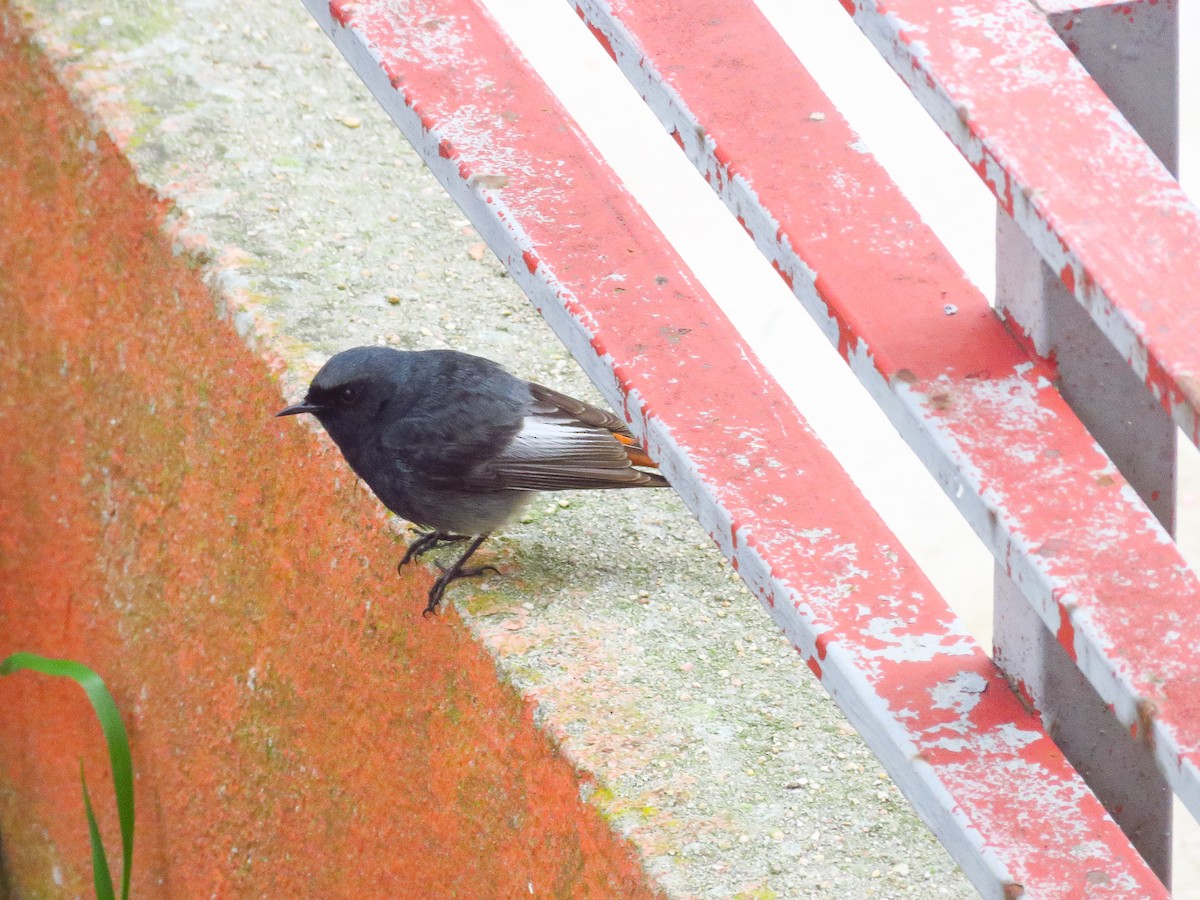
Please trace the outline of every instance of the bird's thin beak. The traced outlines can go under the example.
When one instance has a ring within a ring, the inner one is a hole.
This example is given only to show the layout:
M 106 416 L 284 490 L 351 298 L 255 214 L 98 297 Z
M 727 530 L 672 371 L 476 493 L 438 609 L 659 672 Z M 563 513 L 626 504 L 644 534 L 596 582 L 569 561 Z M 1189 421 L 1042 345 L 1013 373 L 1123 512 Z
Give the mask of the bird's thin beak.
M 308 413 L 315 414 L 320 410 L 320 407 L 305 402 L 301 402 L 287 407 L 276 414 L 276 417 L 282 417 Z

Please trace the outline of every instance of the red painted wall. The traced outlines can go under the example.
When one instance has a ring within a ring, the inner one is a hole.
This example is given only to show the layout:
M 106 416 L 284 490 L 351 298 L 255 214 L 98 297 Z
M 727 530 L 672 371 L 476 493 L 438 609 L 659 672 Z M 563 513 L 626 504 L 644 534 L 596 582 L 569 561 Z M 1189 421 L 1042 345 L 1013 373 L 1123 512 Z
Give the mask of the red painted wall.
M 393 569 L 402 547 L 385 536 L 377 504 L 358 487 L 330 443 L 294 422 L 270 418 L 283 402 L 268 366 L 222 321 L 193 260 L 173 254 L 161 228 L 165 211 L 103 134 L 92 129 L 0 3 L 0 591 L 0 657 L 23 650 L 83 660 L 106 677 L 131 732 L 138 798 L 134 891 L 138 897 L 531 896 L 651 896 L 635 854 L 580 797 L 581 779 L 535 726 L 520 696 L 499 682 L 493 663 L 453 613 L 422 619 L 427 571 L 399 579 Z M 24 674 L 0 679 L 0 843 L 15 896 L 90 894 L 90 868 L 77 769 L 82 756 L 112 859 L 119 859 L 116 819 L 99 728 L 75 685 Z

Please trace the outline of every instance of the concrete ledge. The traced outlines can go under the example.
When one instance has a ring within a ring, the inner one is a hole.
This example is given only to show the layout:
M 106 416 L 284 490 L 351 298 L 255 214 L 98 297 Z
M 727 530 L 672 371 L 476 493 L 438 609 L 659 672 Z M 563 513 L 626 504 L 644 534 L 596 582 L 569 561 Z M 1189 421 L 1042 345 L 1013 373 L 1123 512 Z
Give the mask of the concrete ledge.
M 396 578 L 400 527 L 361 489 L 324 436 L 269 417 L 329 352 L 360 343 L 455 347 L 495 357 L 519 373 L 583 395 L 590 388 L 299 7 L 252 0 L 235 19 L 207 0 L 157 7 L 80 1 L 3 9 L 0 76 L 0 657 L 18 648 L 79 658 L 105 674 L 132 729 L 140 807 L 134 885 L 137 896 L 579 896 L 969 895 L 969 888 L 672 495 L 544 497 L 494 551 L 506 575 L 453 593 L 460 616 L 420 617 L 427 572 Z M 85 705 L 70 689 L 24 677 L 0 681 L 0 842 L 13 894 L 63 896 L 87 891 L 87 847 L 75 762 L 81 753 L 96 785 L 105 763 Z M 105 793 L 101 827 L 116 834 Z

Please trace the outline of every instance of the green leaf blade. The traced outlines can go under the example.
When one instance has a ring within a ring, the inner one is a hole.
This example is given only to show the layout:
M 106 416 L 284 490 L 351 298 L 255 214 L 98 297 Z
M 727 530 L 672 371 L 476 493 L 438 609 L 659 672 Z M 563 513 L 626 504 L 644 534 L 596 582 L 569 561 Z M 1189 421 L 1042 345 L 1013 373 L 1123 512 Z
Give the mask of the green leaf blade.
M 0 662 L 0 676 L 26 670 L 54 676 L 71 678 L 83 688 L 100 723 L 106 741 L 112 773 L 122 840 L 123 862 L 121 898 L 128 900 L 131 876 L 134 835 L 134 798 L 131 754 L 127 735 L 114 699 L 100 676 L 87 666 L 72 660 L 50 658 L 27 652 L 17 652 Z M 108 891 L 107 898 L 113 898 L 111 877 L 98 832 L 84 780 L 84 797 L 93 849 L 93 869 L 98 898 L 104 899 L 100 893 L 100 870 L 97 865 L 97 845 Z
M 97 900 L 115 900 L 111 876 L 102 840 L 89 797 L 83 765 L 81 760 L 80 765 L 80 774 L 92 853 L 93 881 Z

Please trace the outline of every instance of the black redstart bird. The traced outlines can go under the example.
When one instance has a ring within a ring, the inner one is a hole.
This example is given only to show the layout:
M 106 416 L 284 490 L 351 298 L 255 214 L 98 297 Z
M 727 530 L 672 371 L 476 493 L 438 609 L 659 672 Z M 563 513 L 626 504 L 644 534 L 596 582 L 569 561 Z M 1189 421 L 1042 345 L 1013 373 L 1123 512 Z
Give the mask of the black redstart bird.
M 357 347 L 332 356 L 315 376 L 303 402 L 284 408 L 277 416 L 312 413 L 339 447 L 350 466 L 392 513 L 430 530 L 411 544 L 397 568 L 443 543 L 472 540 L 454 564 L 444 568 L 429 592 L 426 612 L 435 611 L 449 584 L 459 578 L 478 576 L 493 566 L 465 569 L 466 563 L 491 532 L 503 524 L 537 491 L 667 486 L 663 476 L 636 467 L 656 467 L 620 419 L 608 412 L 535 383 L 521 380 L 490 360 L 451 350 L 403 351 L 381 347 Z

